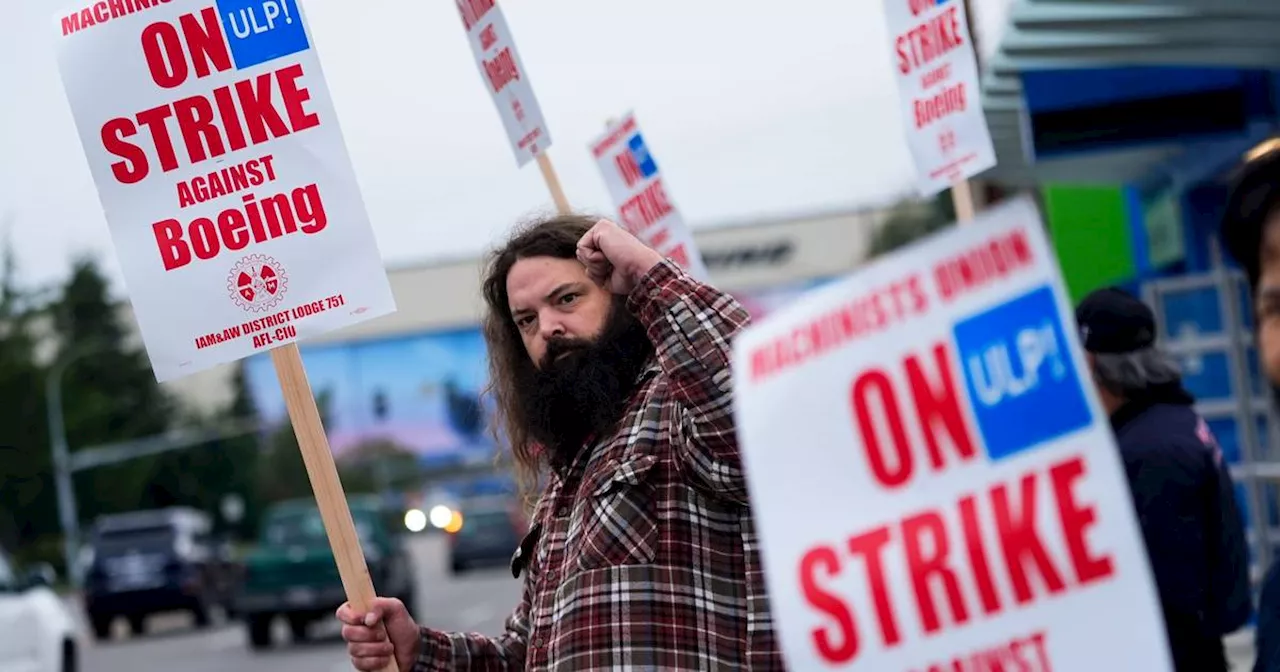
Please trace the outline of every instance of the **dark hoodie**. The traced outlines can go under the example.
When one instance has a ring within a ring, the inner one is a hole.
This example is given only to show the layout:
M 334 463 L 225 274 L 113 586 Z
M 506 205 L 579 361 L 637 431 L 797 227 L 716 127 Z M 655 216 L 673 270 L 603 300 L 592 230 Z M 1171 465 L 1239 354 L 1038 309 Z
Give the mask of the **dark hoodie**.
M 1193 409 L 1194 399 L 1178 382 L 1150 389 L 1143 397 L 1130 400 L 1110 417 L 1120 449 L 1159 593 L 1177 671 L 1209 672 L 1228 669 L 1221 637 L 1243 627 L 1252 613 L 1248 568 L 1248 554 L 1243 524 L 1234 494 L 1234 487 L 1218 445 L 1203 419 Z

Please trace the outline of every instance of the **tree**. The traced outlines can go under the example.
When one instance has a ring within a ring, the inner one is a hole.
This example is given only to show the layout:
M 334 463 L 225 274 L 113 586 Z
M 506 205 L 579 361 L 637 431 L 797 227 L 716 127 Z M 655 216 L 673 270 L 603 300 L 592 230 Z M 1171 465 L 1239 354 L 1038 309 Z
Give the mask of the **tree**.
M 86 447 L 156 435 L 171 427 L 177 407 L 156 381 L 145 352 L 131 340 L 117 305 L 110 299 L 108 283 L 91 257 L 75 260 L 70 276 L 49 311 L 59 342 L 54 360 L 66 366 L 62 374 L 63 404 L 68 443 L 72 451 Z M 132 461 L 88 471 L 76 481 L 81 516 L 132 510 L 144 506 L 159 457 Z
M 5 244 L 0 270 L 0 400 L 0 426 L 5 430 L 0 442 L 0 544 L 10 549 L 31 547 L 38 537 L 58 532 L 57 502 L 53 485 L 47 426 L 45 422 L 44 370 L 36 361 L 36 339 L 33 323 L 35 316 L 27 293 L 18 287 L 15 279 L 17 269 L 12 245 Z
M 229 469 L 225 476 L 223 492 L 219 496 L 219 503 L 223 495 L 232 494 L 240 496 L 245 504 L 243 521 L 235 526 L 241 534 L 251 536 L 255 533 L 261 508 L 261 499 L 257 487 L 263 452 L 262 432 L 256 429 L 252 434 L 228 440 L 215 447 L 225 459 Z M 240 362 L 235 365 L 232 400 L 220 415 L 220 421 L 225 424 L 245 422 L 256 425 L 262 421 L 249 387 L 244 363 Z M 224 527 L 228 523 L 219 516 L 220 525 Z
M 949 192 L 944 191 L 929 201 L 905 200 L 893 205 L 885 221 L 878 226 L 872 236 L 868 252 L 870 259 L 893 251 L 924 237 L 949 225 L 956 217 Z
M 271 503 L 295 498 L 312 496 L 311 486 L 292 425 L 286 420 L 269 435 L 266 451 L 260 457 L 256 490 L 259 503 L 264 506 Z M 317 395 L 316 403 L 323 423 L 328 426 L 331 395 L 325 390 Z
M 419 485 L 421 472 L 417 455 L 409 448 L 390 438 L 370 437 L 355 445 L 338 465 L 346 494 L 378 492 L 382 484 L 379 474 L 382 470 L 388 477 L 387 485 L 394 489 Z

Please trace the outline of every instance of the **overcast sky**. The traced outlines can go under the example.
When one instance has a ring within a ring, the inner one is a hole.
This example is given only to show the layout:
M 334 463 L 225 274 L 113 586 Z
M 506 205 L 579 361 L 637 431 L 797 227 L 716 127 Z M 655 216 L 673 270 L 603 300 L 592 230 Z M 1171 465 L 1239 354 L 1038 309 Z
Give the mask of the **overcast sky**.
M 575 207 L 612 213 L 603 182 L 586 147 L 611 117 L 633 109 L 677 205 L 695 228 L 769 216 L 881 204 L 910 191 L 912 170 L 898 118 L 881 4 L 878 0 L 746 0 L 505 0 L 502 4 L 554 140 L 549 154 Z M 537 166 L 517 168 L 496 110 L 481 81 L 452 0 L 302 0 L 382 254 L 389 266 L 478 253 L 520 217 L 552 207 Z M 119 273 L 106 226 L 59 78 L 51 22 L 63 0 L 10 1 L 0 31 L 0 222 L 8 215 L 24 281 L 43 284 L 62 277 L 75 253 L 96 252 L 118 284 Z M 992 46 L 1010 0 L 973 0 L 984 47 Z

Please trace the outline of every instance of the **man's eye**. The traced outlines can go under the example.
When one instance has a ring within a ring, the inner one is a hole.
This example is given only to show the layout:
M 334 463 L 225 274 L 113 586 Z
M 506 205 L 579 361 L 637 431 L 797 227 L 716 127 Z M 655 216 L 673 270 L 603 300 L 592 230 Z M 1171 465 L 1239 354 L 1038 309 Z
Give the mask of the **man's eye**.
M 1280 296 L 1274 296 L 1269 294 L 1265 294 L 1257 301 L 1257 315 L 1271 317 L 1280 314 Z
M 531 316 L 526 316 L 517 319 L 516 323 L 518 327 L 523 328 L 527 326 L 532 323 L 533 319 Z
M 571 293 L 560 296 L 560 304 L 566 305 L 573 302 L 579 295 L 572 293 Z

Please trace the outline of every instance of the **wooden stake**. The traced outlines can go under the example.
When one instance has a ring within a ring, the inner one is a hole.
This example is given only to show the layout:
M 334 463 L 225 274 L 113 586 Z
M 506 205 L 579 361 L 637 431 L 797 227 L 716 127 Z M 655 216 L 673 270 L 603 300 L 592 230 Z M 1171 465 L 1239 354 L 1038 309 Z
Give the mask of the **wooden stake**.
M 357 612 L 368 612 L 376 595 L 352 517 L 297 344 L 291 343 L 271 350 L 271 358 L 276 371 L 288 412 L 349 603 Z M 394 658 L 382 672 L 400 672 Z
M 975 215 L 975 208 L 971 185 L 969 180 L 961 180 L 953 183 L 951 190 L 951 195 L 953 202 L 953 206 L 957 216 L 957 221 L 962 224 L 973 219 Z
M 551 193 L 557 210 L 561 214 L 571 214 L 571 208 L 562 188 L 557 175 L 545 151 L 538 154 L 536 158 L 539 167 Z

